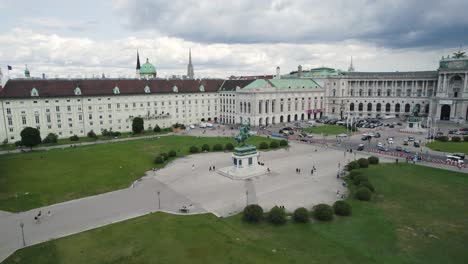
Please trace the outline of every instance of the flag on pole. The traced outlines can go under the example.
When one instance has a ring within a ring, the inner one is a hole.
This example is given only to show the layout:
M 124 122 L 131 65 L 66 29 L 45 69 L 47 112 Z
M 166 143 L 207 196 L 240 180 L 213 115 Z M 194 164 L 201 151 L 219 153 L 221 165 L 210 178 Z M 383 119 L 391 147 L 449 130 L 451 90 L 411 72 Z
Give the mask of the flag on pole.
M 12 66 L 8 65 L 7 66 L 8 70 L 12 70 Z

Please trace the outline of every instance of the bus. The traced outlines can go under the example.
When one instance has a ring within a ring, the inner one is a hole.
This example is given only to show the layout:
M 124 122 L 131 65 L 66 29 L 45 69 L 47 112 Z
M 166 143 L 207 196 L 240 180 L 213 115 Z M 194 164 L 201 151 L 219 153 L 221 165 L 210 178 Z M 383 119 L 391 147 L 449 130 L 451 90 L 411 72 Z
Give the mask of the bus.
M 461 157 L 452 155 L 446 155 L 446 161 L 458 162 L 456 163 L 461 164 L 465 163 L 464 162 L 464 161 Z

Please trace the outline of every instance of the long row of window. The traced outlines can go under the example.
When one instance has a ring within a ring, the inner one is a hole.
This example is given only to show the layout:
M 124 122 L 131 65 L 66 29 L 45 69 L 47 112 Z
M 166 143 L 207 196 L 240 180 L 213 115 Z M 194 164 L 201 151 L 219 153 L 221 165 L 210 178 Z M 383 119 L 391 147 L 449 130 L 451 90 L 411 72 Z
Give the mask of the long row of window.
M 401 105 L 397 102 L 394 106 L 394 111 L 392 111 L 397 113 L 401 111 Z M 404 112 L 408 114 L 411 110 L 411 105 L 408 103 L 404 105 Z M 377 112 L 381 112 L 382 110 L 382 104 L 378 102 L 375 106 L 375 111 Z M 357 111 L 362 112 L 360 111 L 364 111 L 364 104 L 360 102 L 357 106 Z M 373 105 L 372 103 L 368 103 L 366 109 L 367 112 L 372 112 L 373 110 Z M 392 104 L 389 103 L 385 104 L 385 112 L 392 112 L 391 109 L 391 105 Z M 355 105 L 354 103 L 350 103 L 349 108 L 350 111 L 355 111 Z M 416 104 L 415 106 L 417 110 L 417 112 L 421 112 L 421 106 L 420 104 Z M 427 104 L 426 103 L 424 112 L 427 113 L 429 112 L 429 104 Z

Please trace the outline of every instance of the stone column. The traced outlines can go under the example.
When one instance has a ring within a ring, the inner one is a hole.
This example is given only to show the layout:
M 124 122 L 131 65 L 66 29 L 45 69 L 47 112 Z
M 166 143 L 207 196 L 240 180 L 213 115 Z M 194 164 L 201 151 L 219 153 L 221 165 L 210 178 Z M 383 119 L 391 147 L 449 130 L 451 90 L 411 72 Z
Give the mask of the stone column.
M 467 92 L 468 92 L 468 73 L 465 73 L 464 84 L 464 91 Z
M 447 90 L 446 84 L 447 78 L 447 74 L 444 74 L 443 83 L 442 91 L 445 93 Z

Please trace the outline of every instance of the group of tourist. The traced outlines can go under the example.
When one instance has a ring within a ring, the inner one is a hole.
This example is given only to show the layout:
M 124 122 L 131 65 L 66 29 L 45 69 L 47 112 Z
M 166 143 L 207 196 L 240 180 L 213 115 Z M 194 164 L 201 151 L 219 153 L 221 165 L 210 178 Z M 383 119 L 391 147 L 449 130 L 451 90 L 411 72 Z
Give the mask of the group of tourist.
M 40 209 L 38 213 L 34 218 L 34 222 L 37 224 L 40 224 L 42 217 L 42 212 Z M 48 217 L 51 217 L 51 211 L 49 210 L 47 214 Z

